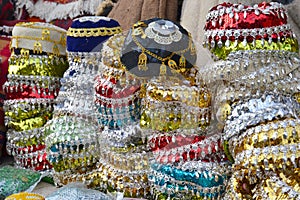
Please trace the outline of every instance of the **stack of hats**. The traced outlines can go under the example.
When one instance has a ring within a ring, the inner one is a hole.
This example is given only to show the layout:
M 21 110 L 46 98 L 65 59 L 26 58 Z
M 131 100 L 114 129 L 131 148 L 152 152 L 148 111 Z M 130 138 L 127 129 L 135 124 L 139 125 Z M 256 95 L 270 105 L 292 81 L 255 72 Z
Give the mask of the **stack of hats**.
M 182 198 L 186 199 L 197 198 L 219 198 L 224 191 L 225 186 L 228 175 L 226 158 L 223 151 L 219 134 L 211 133 L 212 137 L 207 135 L 207 130 L 211 120 L 211 95 L 205 84 L 200 81 L 196 81 L 197 69 L 194 65 L 196 58 L 196 54 L 193 41 L 190 34 L 180 25 L 168 20 L 157 18 L 136 22 L 127 36 L 122 51 L 121 63 L 128 73 L 126 80 L 133 77 L 141 81 L 142 94 L 140 127 L 142 131 L 142 137 L 147 138 L 147 145 L 153 156 L 149 161 L 150 169 L 148 175 L 149 182 L 151 189 L 149 198 L 160 199 L 171 199 Z
M 97 188 L 106 192 L 119 192 L 128 197 L 148 197 L 150 189 L 147 178 L 149 167 L 148 160 L 149 154 L 145 140 L 141 135 L 139 127 L 141 94 L 141 85 L 138 79 L 128 79 L 127 72 L 122 66 L 120 62 L 120 55 L 125 39 L 125 33 L 113 36 L 104 43 L 102 50 L 102 61 L 100 64 L 100 72 L 95 81 L 95 104 L 97 108 L 99 129 L 98 140 L 101 148 L 99 149 L 100 159 L 96 170 L 92 172 L 86 177 L 86 181 L 90 188 Z
M 46 142 L 48 157 L 54 169 L 53 176 L 56 185 L 63 185 L 71 182 L 82 181 L 85 174 L 94 169 L 99 158 L 98 151 L 99 147 L 97 139 L 97 127 L 96 110 L 94 104 L 94 89 L 93 91 L 94 78 L 98 72 L 101 53 L 102 43 L 113 35 L 122 32 L 118 22 L 110 18 L 93 16 L 86 16 L 75 19 L 67 32 L 67 51 L 70 67 L 63 75 L 61 91 L 57 99 L 57 105 L 55 108 L 53 119 L 46 124 L 45 128 L 47 135 Z
M 261 3 L 252 7 L 240 4 L 223 3 L 212 8 L 208 13 L 205 27 L 206 33 L 206 40 L 205 45 L 209 47 L 215 58 L 224 59 L 207 66 L 201 70 L 204 79 L 211 85 L 222 84 L 218 89 L 213 103 L 216 109 L 216 115 L 220 125 L 223 129 L 224 146 L 228 156 L 233 163 L 233 174 L 230 180 L 225 198 L 230 199 L 300 199 L 299 182 L 299 167 L 300 143 L 299 136 L 300 132 L 299 125 L 299 93 L 300 61 L 298 51 L 298 43 L 287 21 L 287 15 L 283 6 L 278 3 L 272 2 L 270 3 Z
M 155 158 L 151 165 L 150 179 L 153 189 L 152 193 L 153 197 L 160 199 L 175 199 L 179 198 L 183 199 L 202 198 L 219 199 L 224 192 L 230 171 L 228 163 L 223 150 L 221 140 L 221 135 L 217 132 L 208 133 L 207 130 L 211 120 L 211 95 L 206 86 L 201 84 L 192 86 L 180 82 L 168 81 L 160 82 L 153 80 L 147 84 L 145 97 L 142 102 L 142 113 L 141 126 L 148 136 L 148 144 Z
M 58 94 L 60 86 L 60 79 L 68 67 L 65 45 L 66 45 L 66 31 L 53 25 L 45 23 L 29 23 L 25 22 L 16 24 L 12 32 L 11 49 L 12 53 L 9 61 L 8 80 L 4 85 L 4 89 L 7 99 L 4 105 L 8 130 L 7 135 L 7 149 L 9 153 L 13 155 L 17 166 L 29 168 L 36 170 L 44 170 L 52 167 L 46 159 L 45 146 L 45 136 L 43 126 L 52 116 L 54 100 Z

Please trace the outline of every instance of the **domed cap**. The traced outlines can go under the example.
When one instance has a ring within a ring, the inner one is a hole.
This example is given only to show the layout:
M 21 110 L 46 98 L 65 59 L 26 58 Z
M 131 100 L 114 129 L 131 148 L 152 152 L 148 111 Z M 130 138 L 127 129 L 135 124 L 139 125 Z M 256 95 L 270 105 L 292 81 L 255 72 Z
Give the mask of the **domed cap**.
M 86 17 L 81 17 L 74 20 L 71 26 L 67 32 L 67 52 L 100 52 L 101 48 L 100 44 L 107 40 L 107 39 L 113 35 L 121 32 L 121 28 L 118 22 L 114 20 L 107 17 L 97 16 L 84 16 Z
M 230 52 L 241 50 L 282 50 L 296 52 L 298 51 L 298 43 L 296 38 L 293 33 L 289 24 L 287 24 L 287 14 L 285 9 L 282 4 L 274 2 L 267 3 L 263 2 L 264 3 L 257 4 L 253 6 L 254 7 L 240 4 L 222 3 L 212 8 L 209 12 L 206 17 L 204 46 L 209 48 L 212 53 L 219 59 L 225 59 Z
M 33 53 L 41 54 L 42 53 L 48 53 L 58 55 L 66 55 L 66 30 L 56 26 L 48 23 L 36 22 L 20 22 L 15 25 L 12 32 L 11 48 L 19 48 L 33 51 Z

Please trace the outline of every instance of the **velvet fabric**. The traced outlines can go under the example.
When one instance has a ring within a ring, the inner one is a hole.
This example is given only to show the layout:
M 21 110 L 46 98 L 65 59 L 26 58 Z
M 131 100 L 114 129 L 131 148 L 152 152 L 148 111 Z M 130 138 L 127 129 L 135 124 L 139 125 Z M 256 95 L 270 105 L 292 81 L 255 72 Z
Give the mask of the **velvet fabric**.
M 139 55 L 143 52 L 136 44 L 132 39 L 132 28 L 128 33 L 124 43 L 124 48 L 123 46 L 122 52 L 121 63 L 125 66 L 127 70 L 139 77 L 144 77 L 144 78 L 156 76 L 160 75 L 160 67 L 162 62 L 153 57 L 154 56 L 147 55 L 147 61 L 148 59 L 147 65 L 149 66 L 149 70 L 145 71 L 138 70 L 138 65 Z M 144 39 L 140 39 L 138 40 L 143 47 L 160 57 L 164 58 L 170 56 L 174 52 L 179 52 L 184 49 L 188 48 L 189 42 L 188 32 L 180 25 L 175 22 L 173 23 L 178 26 L 179 30 L 183 35 L 181 40 L 177 42 L 173 42 L 168 45 L 155 44 L 152 39 L 148 38 Z M 187 51 L 183 54 L 186 59 L 186 68 L 192 68 L 196 60 L 196 55 L 191 55 L 191 51 Z M 181 54 L 175 54 L 170 58 L 178 64 Z M 160 20 L 162 18 L 154 18 L 142 21 L 147 25 L 154 21 Z M 172 75 L 171 69 L 167 67 L 167 74 Z M 167 60 L 165 64 L 167 65 Z
M 67 36 L 67 51 L 72 52 L 100 52 L 101 48 L 101 44 L 108 39 L 111 35 L 107 36 L 101 36 L 93 37 L 95 36 L 89 37 L 77 37 Z M 118 27 L 120 26 L 118 22 L 112 19 L 108 20 L 110 21 L 104 20 L 99 20 L 98 22 L 88 21 L 80 22 L 80 20 L 74 20 L 71 26 L 71 28 L 81 29 L 81 28 L 85 29 L 94 28 L 109 28 Z

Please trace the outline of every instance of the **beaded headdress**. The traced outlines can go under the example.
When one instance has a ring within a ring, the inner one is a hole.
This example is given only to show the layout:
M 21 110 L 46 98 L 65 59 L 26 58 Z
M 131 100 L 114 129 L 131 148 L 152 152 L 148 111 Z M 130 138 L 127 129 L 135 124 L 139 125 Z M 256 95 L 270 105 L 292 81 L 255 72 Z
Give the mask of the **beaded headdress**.
M 205 28 L 206 33 L 205 40 L 205 46 L 209 48 L 213 55 L 218 59 L 224 59 L 200 69 L 198 73 L 205 82 L 214 87 L 219 87 L 219 91 L 215 97 L 215 107 L 226 106 L 226 102 L 233 102 L 240 99 L 248 99 L 255 95 L 261 95 L 266 91 L 271 91 L 274 93 L 284 93 L 288 95 L 296 97 L 299 92 L 297 88 L 297 76 L 299 76 L 299 67 L 298 42 L 287 21 L 287 15 L 285 9 L 280 3 L 271 2 L 269 3 L 262 3 L 252 6 L 248 6 L 240 4 L 222 3 L 212 8 L 208 13 Z M 225 108 L 222 108 L 223 111 L 218 111 L 219 118 L 222 118 L 221 113 L 227 112 Z M 221 91 L 226 90 L 226 92 Z
M 194 64 L 196 60 L 196 50 L 190 34 L 182 26 L 171 21 L 159 18 L 153 18 L 148 20 L 138 22 L 133 25 L 127 36 L 124 44 L 126 44 L 122 50 L 121 62 L 130 73 L 139 78 L 146 79 L 161 75 L 176 75 L 180 74 L 187 78 L 194 67 Z
M 230 52 L 241 50 L 284 50 L 294 52 L 298 51 L 298 43 L 291 29 L 289 24 L 287 24 L 287 14 L 285 9 L 280 3 L 274 2 L 267 3 L 263 2 L 264 3 L 257 4 L 253 6 L 248 6 L 240 4 L 223 3 L 211 8 L 206 18 L 204 45 L 209 48 L 212 53 L 219 59 L 225 59 Z
M 148 183 L 148 175 L 149 167 L 148 160 L 151 156 L 146 146 L 145 139 L 141 137 L 141 132 L 138 125 L 140 117 L 141 85 L 138 80 L 128 78 L 126 69 L 123 68 L 120 62 L 120 58 L 121 50 L 123 46 L 125 38 L 125 33 L 115 35 L 110 38 L 103 44 L 101 62 L 99 66 L 100 73 L 96 76 L 94 84 L 95 94 L 95 105 L 97 109 L 97 114 L 99 129 L 97 137 L 100 146 L 99 151 L 99 161 L 96 169 L 87 174 L 85 178 L 86 182 L 90 187 L 104 189 L 109 187 L 111 192 L 122 192 L 125 197 L 146 197 L 149 195 L 150 187 Z
M 151 79 L 145 86 L 145 93 L 141 103 L 142 107 L 141 111 L 142 113 L 140 124 L 142 130 L 142 134 L 147 136 L 147 141 L 148 147 L 153 154 L 154 158 L 150 163 L 150 167 L 149 180 L 152 188 L 151 193 L 154 198 L 161 199 L 167 198 L 172 199 L 181 198 L 185 199 L 196 198 L 205 198 L 218 199 L 224 192 L 226 183 L 230 173 L 222 146 L 221 138 L 220 134 L 207 135 L 207 128 L 210 124 L 211 118 L 211 94 L 205 84 L 201 84 L 192 86 L 181 81 L 155 79 Z

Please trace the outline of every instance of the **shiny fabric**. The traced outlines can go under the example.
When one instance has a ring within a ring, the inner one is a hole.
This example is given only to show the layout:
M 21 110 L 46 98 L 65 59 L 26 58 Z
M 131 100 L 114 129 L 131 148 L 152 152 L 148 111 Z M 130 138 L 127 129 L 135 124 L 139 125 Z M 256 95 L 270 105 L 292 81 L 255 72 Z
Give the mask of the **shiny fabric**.
M 62 77 L 64 72 L 68 67 L 68 64 L 65 57 L 61 57 L 60 60 L 51 56 L 47 58 L 48 57 L 32 57 L 30 56 L 29 58 L 25 57 L 16 57 L 12 56 L 10 59 L 8 73 L 12 74 L 25 75 L 43 76 L 47 76 Z
M 7 92 L 6 96 L 8 100 L 9 99 L 16 99 L 35 98 L 46 98 L 53 99 L 56 97 L 55 93 L 56 95 L 59 91 L 59 88 L 56 88 L 55 91 L 50 91 L 49 90 L 48 88 L 44 88 L 40 89 L 35 86 L 36 87 L 32 87 L 27 85 L 23 85 L 20 87 L 22 87 L 21 91 L 14 86 L 10 87 L 7 88 L 8 91 L 16 91 L 14 92 Z M 50 93 L 49 95 L 49 91 Z
M 234 42 L 230 41 L 229 46 L 225 46 L 225 45 L 221 47 L 216 46 L 215 48 L 210 49 L 213 54 L 215 54 L 218 59 L 220 59 L 225 60 L 230 53 L 244 50 L 278 50 L 294 52 L 298 52 L 298 48 L 299 48 L 297 39 L 293 38 L 287 38 L 279 42 L 274 42 L 273 40 L 270 44 L 268 41 L 256 40 L 254 43 L 250 42 L 246 43 L 246 45 L 243 44 L 242 41 Z
M 11 121 L 8 123 L 8 127 L 14 129 L 15 131 L 19 131 L 30 130 L 35 128 L 42 127 L 52 116 L 52 112 L 46 112 L 45 114 L 44 112 L 42 116 L 32 117 L 28 119 L 24 119 L 20 121 Z
M 274 9 L 271 3 L 263 2 L 259 4 L 255 8 L 251 6 L 228 3 L 226 2 L 214 7 L 210 9 L 210 11 L 221 10 L 220 8 L 221 6 L 224 14 L 216 20 L 207 21 L 205 25 L 205 29 L 248 29 L 249 27 L 254 28 L 269 27 L 282 25 L 287 23 L 287 17 L 283 10 L 279 8 Z M 220 25 L 219 21 L 223 21 Z
M 34 184 L 38 182 L 41 176 L 41 174 L 37 172 L 32 172 L 34 171 L 23 169 L 19 169 L 8 165 L 6 166 L 2 166 L 0 169 L 0 178 L 1 182 L 0 191 L 0 198 L 3 199 L 12 194 L 24 191 L 28 189 Z

